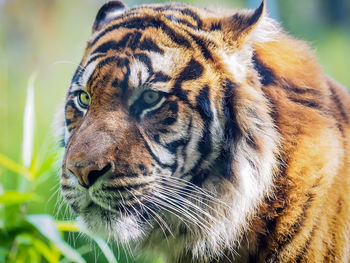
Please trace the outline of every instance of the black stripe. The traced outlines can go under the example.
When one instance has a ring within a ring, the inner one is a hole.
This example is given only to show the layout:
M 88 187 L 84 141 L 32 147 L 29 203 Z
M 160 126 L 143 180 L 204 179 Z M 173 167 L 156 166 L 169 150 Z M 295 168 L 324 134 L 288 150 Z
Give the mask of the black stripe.
M 74 189 L 76 188 L 71 187 L 73 186 L 65 185 L 61 185 L 61 190 L 64 191 L 70 191 Z
M 190 42 L 182 35 L 178 33 L 177 33 L 172 29 L 164 24 L 162 27 L 162 30 L 169 36 L 172 41 L 181 46 L 183 46 L 187 48 L 190 48 L 191 46 Z
M 160 124 L 165 125 L 170 125 L 174 124 L 177 120 L 177 118 L 175 117 L 167 117 L 161 121 Z
M 213 115 L 210 106 L 210 95 L 209 88 L 207 85 L 202 89 L 200 90 L 199 94 L 196 98 L 197 108 L 198 111 L 201 116 L 204 123 L 204 133 L 201 141 L 199 147 L 200 152 L 205 155 L 208 155 L 211 150 L 210 130 L 210 126 L 213 119 Z
M 132 50 L 136 50 L 140 45 L 140 41 L 142 34 L 140 31 L 136 31 L 136 33 L 135 31 L 132 38 L 131 38 L 129 43 L 127 44 L 130 49 Z
M 172 29 L 162 21 L 158 18 L 150 17 L 144 17 L 142 18 L 138 17 L 135 17 L 123 22 L 115 24 L 107 28 L 97 35 L 95 39 L 91 42 L 89 46 L 93 46 L 98 40 L 108 33 L 112 31 L 116 30 L 120 28 L 125 28 L 145 30 L 147 28 L 151 27 L 156 28 L 160 28 L 166 34 L 167 34 L 170 39 L 180 46 L 184 46 L 188 48 L 191 46 L 189 41 L 183 36 Z
M 158 129 L 158 133 L 159 132 L 164 134 L 169 133 L 169 130 L 162 128 L 164 129 Z
M 83 117 L 83 112 L 82 112 L 78 109 L 77 108 L 73 100 L 68 100 L 65 106 L 65 112 L 67 113 L 68 109 L 68 107 L 70 107 L 72 108 L 71 113 L 72 111 L 74 116 L 70 119 L 67 118 L 67 114 L 65 116 L 66 122 L 66 126 L 68 126 L 73 123 L 77 121 Z
M 143 188 L 149 185 L 148 183 L 144 183 L 140 184 L 133 185 L 121 186 L 102 186 L 101 189 L 103 191 L 109 191 L 114 192 L 121 191 L 133 190 L 133 189 L 137 190 L 138 189 Z M 117 174 L 110 177 L 108 178 L 110 179 L 117 179 L 122 178 L 118 176 Z M 123 177 L 125 177 L 124 175 Z
M 102 44 L 95 49 L 92 53 L 92 54 L 99 53 L 105 53 L 109 50 L 113 50 L 118 51 L 126 47 L 127 44 L 132 37 L 133 35 L 133 33 L 127 33 L 121 40 L 117 42 L 113 40 L 108 41 Z
M 303 89 L 289 85 L 280 85 L 281 88 L 289 92 L 292 92 L 298 94 L 307 94 L 307 93 L 315 95 L 321 96 L 321 92 L 317 90 L 307 88 Z
M 158 47 L 158 46 L 151 38 L 145 37 L 141 42 L 139 45 L 139 47 L 141 50 L 152 51 L 157 53 L 164 54 L 164 50 Z
M 149 81 L 151 83 L 163 82 L 167 82 L 171 80 L 171 77 L 161 72 L 155 72 L 154 74 L 150 76 L 148 81 L 145 81 L 147 82 Z
M 112 56 L 101 60 L 96 66 L 94 71 L 91 75 L 88 81 L 86 86 L 90 86 L 92 91 L 95 90 L 96 86 L 95 81 L 101 77 L 99 69 L 100 69 L 106 65 L 108 65 L 114 63 L 115 65 L 119 67 L 128 66 L 129 62 L 130 61 L 126 58 L 121 58 L 113 56 Z
M 224 94 L 224 99 L 223 108 L 225 119 L 225 124 L 224 135 L 225 137 L 223 145 L 223 149 L 221 155 L 225 168 L 225 177 L 233 182 L 235 180 L 235 176 L 233 173 L 231 166 L 232 166 L 233 158 L 232 149 L 233 145 L 236 141 L 237 137 L 241 134 L 240 128 L 238 126 L 235 114 L 233 105 L 234 101 L 235 91 L 239 86 L 227 78 L 224 88 L 223 86 Z
M 85 69 L 81 67 L 83 66 L 80 64 L 77 68 L 74 74 L 71 82 L 73 83 L 71 84 L 76 84 L 80 85 L 80 79 L 82 75 L 83 74 Z
M 339 112 L 343 119 L 346 123 L 347 124 L 349 124 L 349 118 L 345 110 L 344 111 L 344 106 L 342 102 L 338 96 L 335 91 L 332 87 L 330 87 L 331 95 L 332 98 L 335 104 L 338 109 Z
M 180 13 L 190 16 L 195 22 L 196 20 L 197 26 L 200 30 L 202 27 L 202 21 L 198 15 L 194 12 L 191 10 L 187 8 L 183 9 L 173 9 L 171 10 L 182 12 Z
M 204 70 L 202 65 L 200 63 L 193 59 L 191 59 L 176 79 L 175 82 L 173 89 L 174 93 L 182 100 L 188 103 L 189 103 L 187 97 L 187 92 L 183 90 L 182 89 L 182 84 L 183 82 L 196 79 L 202 76 Z
M 176 170 L 177 165 L 176 161 L 175 163 L 176 164 L 170 165 L 162 163 L 159 159 L 153 152 L 147 142 L 143 137 L 140 133 L 140 135 L 141 137 L 147 150 L 150 154 L 151 156 L 157 163 L 160 167 L 170 169 L 172 173 Z
M 179 12 L 184 15 L 190 16 L 197 24 L 198 29 L 199 28 L 202 28 L 202 21 L 198 15 L 194 12 L 191 10 L 187 8 L 175 8 L 169 5 L 164 5 L 166 6 L 158 7 L 154 8 L 154 10 L 159 11 L 175 11 Z
M 160 107 L 156 109 L 151 111 L 152 112 L 147 112 L 144 117 L 146 119 L 154 117 L 157 114 L 164 110 L 168 112 L 166 113 L 171 113 L 171 115 L 173 118 L 177 118 L 178 109 L 178 105 L 177 101 L 165 101 Z
M 326 113 L 324 108 L 320 105 L 319 104 L 319 103 L 312 100 L 307 100 L 294 98 L 292 97 L 288 97 L 289 100 L 298 104 L 302 105 L 302 106 L 318 110 Z
M 137 53 L 133 55 L 134 57 L 140 61 L 145 64 L 148 69 L 149 74 L 152 75 L 153 75 L 153 68 L 151 60 L 148 56 L 149 55 L 147 55 L 143 53 Z
M 123 79 L 120 83 L 120 87 L 122 90 L 123 94 L 126 94 L 126 92 L 128 88 L 129 84 L 128 85 L 129 81 L 130 74 L 131 70 L 130 72 L 129 60 L 127 65 L 125 65 L 127 70 L 125 74 L 124 75 Z
M 177 149 L 181 146 L 183 146 L 187 144 L 188 140 L 184 138 L 177 140 L 172 142 L 165 145 L 164 146 L 167 150 L 173 154 L 176 154 L 177 153 Z
M 185 19 L 179 19 L 176 17 L 172 15 L 165 15 L 166 18 L 175 23 L 183 24 L 193 29 L 197 29 L 197 27 L 198 26 L 194 25 L 187 20 Z
M 190 173 L 192 173 L 195 175 L 191 181 L 197 185 L 200 185 L 205 178 L 203 175 L 199 173 L 200 167 L 210 154 L 212 150 L 212 146 L 211 133 L 210 127 L 213 119 L 213 115 L 210 106 L 210 96 L 209 87 L 206 85 L 199 93 L 199 94 L 196 98 L 196 104 L 197 102 L 196 108 L 201 116 L 203 123 L 203 131 L 202 136 L 198 143 L 197 147 L 198 151 L 201 155 L 199 159 L 194 167 Z M 199 174 L 201 176 L 195 176 Z
M 275 76 L 272 70 L 273 69 L 271 69 L 264 65 L 256 53 L 254 52 L 252 60 L 253 61 L 254 69 L 257 71 L 261 78 L 261 83 L 265 86 L 272 85 L 270 84 L 275 84 Z
M 102 57 L 106 55 L 104 54 L 98 54 L 89 59 L 85 66 L 85 68 L 90 64 L 95 61 L 99 58 L 100 58 Z
M 287 245 L 291 243 L 301 230 L 304 226 L 304 223 L 307 218 L 307 212 L 310 207 L 314 197 L 314 194 L 308 192 L 307 197 L 308 197 L 306 201 L 302 205 L 302 212 L 300 215 L 291 227 L 289 233 L 287 234 L 283 233 L 284 237 L 281 242 L 281 240 L 277 239 L 278 248 L 275 250 L 281 252 Z M 272 258 L 274 260 L 277 256 L 276 252 L 274 253 L 268 257 L 268 261 L 273 262 Z
M 211 26 L 209 30 L 212 31 L 220 31 L 222 28 L 221 22 L 220 21 L 216 21 L 216 22 L 211 23 Z
M 123 58 L 112 56 L 104 59 L 99 62 L 96 67 L 98 69 L 100 69 L 106 65 L 113 63 L 114 63 L 119 67 L 128 66 L 129 64 L 129 60 L 127 58 Z
M 207 59 L 213 60 L 212 55 L 208 48 L 207 44 L 208 40 L 207 41 L 207 42 L 201 38 L 189 32 L 187 32 L 190 36 L 196 43 L 199 46 L 204 57 Z M 214 43 L 209 43 L 212 44 Z

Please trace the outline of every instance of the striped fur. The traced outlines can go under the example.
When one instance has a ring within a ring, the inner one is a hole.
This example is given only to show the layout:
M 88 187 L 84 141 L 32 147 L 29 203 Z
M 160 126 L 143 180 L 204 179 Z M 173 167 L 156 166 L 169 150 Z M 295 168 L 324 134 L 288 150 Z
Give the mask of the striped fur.
M 140 248 L 150 248 L 160 251 L 172 262 L 350 262 L 350 96 L 342 86 L 323 74 L 308 46 L 286 34 L 265 12 L 264 3 L 255 10 L 214 11 L 180 4 L 148 5 L 128 9 L 122 2 L 114 1 L 103 6 L 98 14 L 81 63 L 74 75 L 66 100 L 64 121 L 57 130 L 63 131 L 62 138 L 65 150 L 62 166 L 61 189 L 66 201 L 79 216 L 81 222 L 89 231 L 128 246 L 135 244 Z M 82 91 L 90 94 L 91 102 L 87 107 L 78 100 Z M 149 91 L 157 99 L 151 103 L 146 102 L 145 95 Z

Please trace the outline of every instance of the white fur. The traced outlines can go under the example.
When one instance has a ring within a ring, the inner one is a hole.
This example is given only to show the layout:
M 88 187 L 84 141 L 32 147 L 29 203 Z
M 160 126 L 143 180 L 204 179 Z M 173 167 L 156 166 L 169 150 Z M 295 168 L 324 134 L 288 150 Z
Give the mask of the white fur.
M 65 125 L 65 114 L 64 110 L 65 108 L 63 103 L 61 103 L 57 108 L 54 117 L 54 119 L 52 123 L 52 130 L 55 138 L 57 142 L 62 139 L 64 139 L 66 126 Z
M 273 41 L 275 41 L 278 35 L 280 34 L 281 30 L 279 23 L 272 19 L 267 16 L 266 11 L 265 11 L 262 16 L 262 17 L 251 33 L 246 37 L 245 42 L 247 44 L 258 44 Z
M 251 62 L 252 53 L 252 49 L 251 47 L 239 50 L 232 54 L 227 54 L 227 52 L 225 51 L 221 51 L 220 54 L 223 59 L 224 62 L 227 66 L 230 72 L 237 82 L 242 82 L 246 80 L 248 71 L 249 70 L 248 66 Z

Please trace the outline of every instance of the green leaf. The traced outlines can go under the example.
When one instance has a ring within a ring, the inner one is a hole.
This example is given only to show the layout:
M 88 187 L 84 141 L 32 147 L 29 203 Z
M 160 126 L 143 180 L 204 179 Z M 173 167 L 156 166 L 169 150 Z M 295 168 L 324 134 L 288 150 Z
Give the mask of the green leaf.
M 57 228 L 62 231 L 78 232 L 79 230 L 84 233 L 88 236 L 95 241 L 95 242 L 100 248 L 102 252 L 108 261 L 110 263 L 118 263 L 118 262 L 114 256 L 113 252 L 109 246 L 106 241 L 99 237 L 92 235 L 85 231 L 79 228 L 79 227 L 75 222 L 69 221 L 57 221 L 56 224 Z
M 0 262 L 5 262 L 6 256 L 8 252 L 8 250 L 3 247 L 0 247 Z
M 33 242 L 33 245 L 40 254 L 44 256 L 48 262 L 53 263 L 55 263 L 59 261 L 59 254 L 55 249 L 51 249 L 43 242 L 39 239 L 33 239 L 32 244 Z
M 12 160 L 8 158 L 4 155 L 0 153 L 0 165 L 14 172 L 27 178 L 28 179 L 33 177 L 33 176 L 26 168 L 21 165 L 18 164 Z
M 76 232 L 80 232 L 80 228 L 79 227 L 76 223 L 77 222 L 69 221 L 56 221 L 56 227 L 57 227 L 59 231 Z
M 23 193 L 15 191 L 7 191 L 0 195 L 0 203 L 4 205 L 12 205 L 19 204 L 31 201 L 38 201 L 39 199 L 39 197 L 34 193 Z
M 113 252 L 109 246 L 106 241 L 105 242 L 102 238 L 95 236 L 89 235 L 89 237 L 93 239 L 100 248 L 104 255 L 108 261 L 110 263 L 118 263 L 118 262 L 114 256 Z
M 35 112 L 34 91 L 34 83 L 36 78 L 36 74 L 34 72 L 30 77 L 27 87 L 27 93 L 23 119 L 23 130 L 22 153 L 22 160 L 25 167 L 28 168 L 30 167 L 32 160 L 33 151 L 34 137 Z
M 42 234 L 52 242 L 53 242 L 58 249 L 62 252 L 62 254 L 70 260 L 74 262 L 81 263 L 85 263 L 85 261 L 78 252 L 73 249 L 69 244 L 64 241 L 61 237 L 54 221 L 52 217 L 48 215 L 29 215 L 28 217 L 27 215 L 27 220 L 35 226 L 41 234 Z

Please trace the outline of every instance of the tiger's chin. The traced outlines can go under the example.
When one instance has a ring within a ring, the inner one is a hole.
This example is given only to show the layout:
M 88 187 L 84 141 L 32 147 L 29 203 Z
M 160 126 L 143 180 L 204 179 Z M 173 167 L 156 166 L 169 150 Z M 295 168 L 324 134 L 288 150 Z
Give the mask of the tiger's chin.
M 98 205 L 91 203 L 89 206 L 89 208 L 80 213 L 79 217 L 77 219 L 79 226 L 86 232 L 91 235 L 98 236 L 106 240 L 111 241 L 119 242 L 123 244 L 128 243 L 139 243 L 145 236 L 146 231 L 147 233 L 147 228 L 144 223 L 140 222 L 139 218 L 137 216 L 130 214 L 126 215 L 121 213 L 109 211 L 110 210 L 105 209 Z

